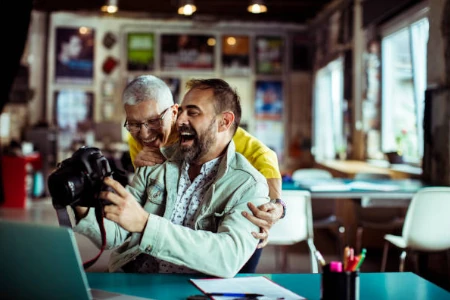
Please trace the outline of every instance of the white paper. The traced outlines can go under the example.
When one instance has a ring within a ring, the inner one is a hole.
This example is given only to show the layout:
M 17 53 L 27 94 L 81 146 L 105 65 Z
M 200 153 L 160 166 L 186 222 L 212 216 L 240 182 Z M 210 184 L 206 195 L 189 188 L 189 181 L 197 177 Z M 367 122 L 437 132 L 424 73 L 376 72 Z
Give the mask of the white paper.
M 260 300 L 275 300 L 279 299 L 288 300 L 307 299 L 277 284 L 266 277 L 262 276 L 251 276 L 249 277 L 242 277 L 219 279 L 214 278 L 208 279 L 191 279 L 191 282 L 204 293 L 253 293 L 265 295 L 256 299 Z M 211 299 L 220 300 L 230 300 L 230 297 L 215 296 Z
M 309 188 L 311 192 L 322 192 L 332 191 L 330 192 L 337 191 L 350 191 L 351 189 L 351 187 L 347 185 L 342 185 L 330 184 L 328 185 L 314 185 Z

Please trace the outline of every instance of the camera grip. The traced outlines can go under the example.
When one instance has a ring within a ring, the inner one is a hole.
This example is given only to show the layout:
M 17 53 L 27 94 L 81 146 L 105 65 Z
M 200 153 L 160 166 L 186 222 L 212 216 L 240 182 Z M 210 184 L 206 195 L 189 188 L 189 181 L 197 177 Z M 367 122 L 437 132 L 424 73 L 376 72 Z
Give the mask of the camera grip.
M 108 191 L 114 193 L 116 193 L 114 189 L 113 188 L 109 186 L 104 183 L 102 183 L 101 191 Z M 112 204 L 109 200 L 103 199 L 99 197 L 99 199 L 104 207 L 106 205 L 110 205 Z M 110 177 L 112 178 L 111 175 Z

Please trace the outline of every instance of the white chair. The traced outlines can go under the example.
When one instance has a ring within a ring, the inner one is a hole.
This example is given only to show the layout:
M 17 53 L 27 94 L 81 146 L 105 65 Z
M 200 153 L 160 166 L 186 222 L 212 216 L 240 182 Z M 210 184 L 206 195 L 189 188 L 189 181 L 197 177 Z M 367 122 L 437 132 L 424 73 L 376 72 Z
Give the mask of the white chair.
M 402 228 L 407 208 L 410 201 L 406 201 L 399 199 L 392 201 L 392 199 L 372 199 L 368 197 L 363 197 L 355 206 L 355 210 L 357 222 L 356 241 L 356 245 L 355 249 L 357 253 L 360 253 L 362 249 L 363 233 L 365 228 L 392 233 L 398 233 Z M 354 179 L 363 181 L 367 180 L 371 181 L 376 180 L 391 180 L 392 178 L 389 174 L 360 172 L 355 174 Z M 386 204 L 390 201 L 389 205 Z
M 402 236 L 397 236 L 389 234 L 384 236 L 385 244 L 383 254 L 381 271 L 385 272 L 386 263 L 390 243 L 403 250 L 400 256 L 400 263 L 399 270 L 404 272 L 404 267 L 406 256 L 409 252 L 437 252 L 446 250 L 450 251 L 450 219 L 449 215 L 450 209 L 450 187 L 427 187 L 418 191 L 414 196 L 407 211 L 402 231 Z M 450 271 L 450 256 L 447 257 L 448 268 Z
M 345 230 L 344 223 L 336 214 L 336 199 L 315 199 L 312 202 L 313 226 L 316 229 L 324 229 L 337 228 L 339 234 L 337 244 L 337 252 L 341 257 L 342 253 L 342 250 L 345 244 Z M 305 180 L 319 180 L 323 179 L 325 180 L 333 178 L 332 174 L 326 170 L 314 168 L 307 168 L 303 169 L 299 169 L 294 171 L 292 175 L 293 182 Z
M 268 244 L 276 246 L 277 250 L 281 250 L 281 261 L 282 263 L 281 270 L 286 273 L 288 262 L 287 251 L 289 246 L 304 241 L 308 244 L 312 273 L 318 273 L 318 267 L 315 255 L 316 248 L 314 244 L 313 225 L 311 203 L 311 197 L 309 191 L 282 190 L 282 197 L 281 197 L 287 206 L 287 212 L 285 217 L 273 225 L 269 233 Z

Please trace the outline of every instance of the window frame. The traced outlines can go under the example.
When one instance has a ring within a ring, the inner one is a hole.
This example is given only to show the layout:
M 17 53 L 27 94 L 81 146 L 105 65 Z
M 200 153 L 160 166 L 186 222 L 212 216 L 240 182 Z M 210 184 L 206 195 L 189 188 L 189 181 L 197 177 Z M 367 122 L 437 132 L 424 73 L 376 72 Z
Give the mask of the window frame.
M 405 29 L 407 30 L 411 40 L 411 26 L 415 23 L 427 17 L 430 23 L 429 14 L 429 5 L 428 1 L 425 1 L 412 7 L 379 27 L 380 36 L 381 56 L 381 108 L 380 120 L 381 124 L 380 147 L 383 153 L 386 149 L 385 145 L 386 143 L 386 132 L 385 123 L 391 121 L 386 121 L 386 111 L 389 107 L 386 103 L 386 91 L 384 83 L 385 77 L 385 71 L 383 67 L 385 63 L 384 61 L 383 44 L 384 39 Z M 405 163 L 416 165 L 420 165 L 423 157 L 423 134 L 420 142 L 420 135 L 419 131 L 421 130 L 423 120 L 420 120 L 416 111 L 416 125 L 418 130 L 417 135 L 420 159 L 418 161 L 406 159 Z M 412 70 L 413 82 L 414 80 L 414 75 L 415 69 Z M 417 107 L 417 99 L 414 99 L 414 103 Z M 416 98 L 415 94 L 413 98 Z M 421 146 L 422 150 L 419 150 Z

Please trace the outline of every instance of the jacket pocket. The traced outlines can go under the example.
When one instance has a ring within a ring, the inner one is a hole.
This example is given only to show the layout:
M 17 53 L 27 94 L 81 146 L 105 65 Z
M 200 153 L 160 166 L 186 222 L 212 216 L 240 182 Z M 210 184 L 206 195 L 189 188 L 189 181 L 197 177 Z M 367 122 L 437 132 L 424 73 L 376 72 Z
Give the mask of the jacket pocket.
M 157 183 L 157 181 L 153 179 L 149 179 L 149 184 L 147 188 L 147 200 L 144 206 L 144 209 L 148 212 L 159 215 L 163 215 L 166 202 L 165 201 L 166 197 L 166 193 L 163 187 Z

